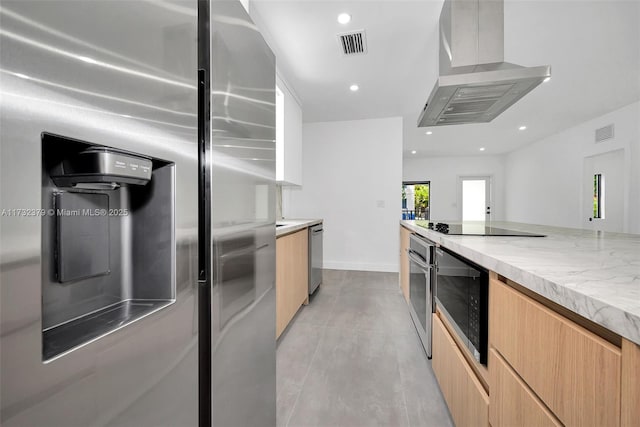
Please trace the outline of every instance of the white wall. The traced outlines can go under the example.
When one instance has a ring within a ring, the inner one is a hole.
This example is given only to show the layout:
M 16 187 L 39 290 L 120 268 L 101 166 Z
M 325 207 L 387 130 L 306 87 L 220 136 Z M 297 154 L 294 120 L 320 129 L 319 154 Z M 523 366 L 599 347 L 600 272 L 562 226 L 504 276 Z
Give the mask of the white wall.
M 506 185 L 505 190 L 506 210 L 506 219 L 511 221 L 582 228 L 584 216 L 582 188 L 584 157 L 619 149 L 624 149 L 625 155 L 625 226 L 624 231 L 640 234 L 640 103 L 637 102 L 549 137 L 510 153 L 505 158 Z M 613 123 L 615 127 L 615 138 L 598 144 L 594 143 L 594 130 Z
M 402 117 L 336 122 L 308 123 L 303 125 L 303 185 L 299 188 L 283 188 L 283 213 L 285 218 L 324 218 L 324 268 L 378 271 L 398 271 L 399 247 L 399 220 L 401 216 L 402 148 Z
M 470 176 L 492 176 L 492 219 L 500 220 L 504 219 L 504 161 L 502 156 L 474 156 L 470 157 L 446 157 L 404 158 L 403 175 L 403 181 L 431 181 L 430 197 L 431 213 L 429 217 L 433 220 L 440 220 L 461 221 L 461 210 L 459 206 L 461 198 L 459 177 Z

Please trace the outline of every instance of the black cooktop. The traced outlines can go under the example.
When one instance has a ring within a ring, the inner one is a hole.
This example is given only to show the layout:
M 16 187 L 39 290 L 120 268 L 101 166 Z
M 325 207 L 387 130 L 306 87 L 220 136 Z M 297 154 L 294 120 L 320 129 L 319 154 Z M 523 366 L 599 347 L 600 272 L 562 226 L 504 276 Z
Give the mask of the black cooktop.
M 498 228 L 490 225 L 473 223 L 457 224 L 437 223 L 429 222 L 426 228 L 428 228 L 443 234 L 454 235 L 487 236 L 503 236 L 526 237 L 546 237 L 545 235 Z

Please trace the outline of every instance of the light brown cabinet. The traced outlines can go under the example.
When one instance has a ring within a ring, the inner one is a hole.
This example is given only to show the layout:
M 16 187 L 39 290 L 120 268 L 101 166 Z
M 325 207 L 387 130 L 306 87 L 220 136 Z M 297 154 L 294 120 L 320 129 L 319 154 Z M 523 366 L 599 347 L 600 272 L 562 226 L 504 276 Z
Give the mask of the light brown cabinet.
M 410 269 L 409 262 L 408 253 L 411 231 L 401 226 L 400 229 L 400 285 L 401 289 L 406 301 L 409 302 L 409 267 Z
M 489 407 L 489 397 L 482 385 L 468 364 L 454 340 L 438 316 L 434 313 L 433 318 L 432 347 L 432 367 L 453 419 L 457 427 L 489 427 L 488 413 Z
M 276 243 L 276 339 L 280 336 L 300 307 L 308 301 L 308 228 L 277 238 Z
M 489 326 L 490 344 L 549 408 L 562 423 L 569 426 L 615 426 L 620 424 L 620 392 L 621 356 L 620 349 L 605 340 L 493 277 L 490 282 L 490 322 Z M 490 372 L 496 367 L 489 365 Z
M 621 425 L 624 427 L 638 426 L 640 422 L 640 346 L 627 340 L 623 339 L 621 347 L 622 353 L 621 410 Z
M 506 426 L 535 427 L 558 427 L 562 425 L 496 351 L 491 348 L 489 357 L 491 392 L 489 411 L 489 420 L 492 427 Z
M 640 418 L 640 346 L 515 283 L 490 271 L 489 308 L 489 359 L 487 368 L 474 362 L 473 358 L 452 332 L 452 327 L 436 313 L 433 317 L 432 343 L 433 369 L 456 426 L 489 426 L 495 427 L 534 426 L 638 426 Z M 409 264 L 406 252 L 411 232 L 401 226 L 400 285 L 405 298 L 409 299 Z

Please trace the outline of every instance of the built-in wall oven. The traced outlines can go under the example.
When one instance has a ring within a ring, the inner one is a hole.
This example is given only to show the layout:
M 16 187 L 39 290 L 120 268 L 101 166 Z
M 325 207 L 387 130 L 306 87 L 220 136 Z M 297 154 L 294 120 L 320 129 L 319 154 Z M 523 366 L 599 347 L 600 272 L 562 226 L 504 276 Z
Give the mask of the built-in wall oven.
M 436 305 L 439 311 L 444 315 L 479 363 L 487 365 L 488 317 L 488 271 L 472 262 L 439 246 L 436 250 Z
M 426 353 L 429 358 L 431 358 L 431 340 L 433 304 L 433 282 L 434 254 L 435 244 L 432 242 L 416 234 L 410 235 L 410 245 L 408 250 L 408 254 L 410 266 L 410 276 L 409 280 L 410 294 L 410 311 L 412 319 Z

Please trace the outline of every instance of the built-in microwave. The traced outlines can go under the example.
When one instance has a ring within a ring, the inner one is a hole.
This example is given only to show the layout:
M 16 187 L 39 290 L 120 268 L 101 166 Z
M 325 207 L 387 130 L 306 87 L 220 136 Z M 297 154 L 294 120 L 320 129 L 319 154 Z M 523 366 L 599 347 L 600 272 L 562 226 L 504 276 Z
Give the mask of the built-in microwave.
M 441 247 L 436 249 L 436 308 L 444 315 L 478 362 L 487 365 L 488 319 L 488 271 L 472 262 Z

